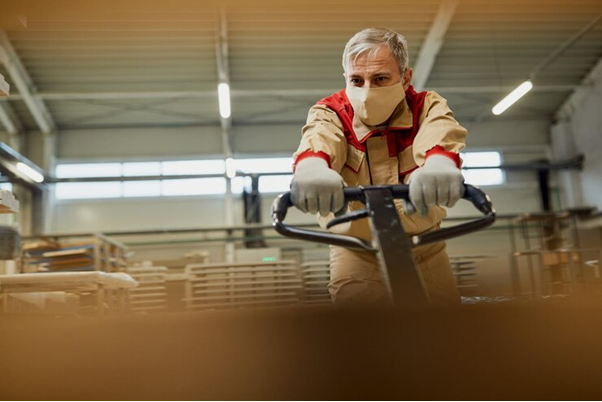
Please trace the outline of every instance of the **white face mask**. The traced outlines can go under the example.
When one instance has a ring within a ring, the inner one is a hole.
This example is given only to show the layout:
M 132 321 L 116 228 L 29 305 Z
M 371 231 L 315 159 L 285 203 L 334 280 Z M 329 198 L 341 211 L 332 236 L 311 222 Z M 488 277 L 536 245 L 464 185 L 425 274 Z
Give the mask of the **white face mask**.
M 347 84 L 346 93 L 355 113 L 360 119 L 364 123 L 371 126 L 376 126 L 387 121 L 401 101 L 405 98 L 405 92 L 401 82 L 390 86 L 384 87 L 366 88 L 362 88 Z

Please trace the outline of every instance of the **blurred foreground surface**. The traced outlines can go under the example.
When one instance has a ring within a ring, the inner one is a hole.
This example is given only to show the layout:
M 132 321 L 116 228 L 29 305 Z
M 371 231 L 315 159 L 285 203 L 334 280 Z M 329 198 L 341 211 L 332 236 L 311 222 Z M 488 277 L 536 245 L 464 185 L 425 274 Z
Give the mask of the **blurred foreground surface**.
M 119 399 L 178 400 L 182 399 L 241 400 L 265 399 L 294 400 L 335 399 L 339 400 L 510 399 L 581 400 L 602 398 L 602 302 L 550 299 L 520 303 L 485 303 L 464 305 L 456 309 L 427 311 L 340 312 L 328 309 L 278 309 L 225 311 L 86 319 L 10 316 L 0 316 L 0 399 L 78 400 Z

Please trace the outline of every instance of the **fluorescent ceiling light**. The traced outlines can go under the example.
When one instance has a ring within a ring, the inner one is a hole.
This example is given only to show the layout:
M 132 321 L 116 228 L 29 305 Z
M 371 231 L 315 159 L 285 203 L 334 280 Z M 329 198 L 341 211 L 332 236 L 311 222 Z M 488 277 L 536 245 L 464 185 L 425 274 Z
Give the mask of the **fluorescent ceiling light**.
M 499 115 L 507 109 L 533 88 L 533 84 L 529 79 L 520 85 L 491 109 L 494 115 Z
M 230 89 L 228 84 L 224 83 L 219 83 L 218 87 L 219 109 L 221 117 L 225 119 L 229 118 L 231 114 L 230 95 Z
M 228 178 L 233 179 L 235 176 L 236 178 L 236 170 L 235 163 L 233 159 L 234 158 L 227 158 L 226 161 L 226 174 Z
M 25 164 L 21 162 L 18 162 L 16 166 L 18 170 L 34 181 L 38 183 L 40 183 L 44 181 L 44 176 L 32 168 Z

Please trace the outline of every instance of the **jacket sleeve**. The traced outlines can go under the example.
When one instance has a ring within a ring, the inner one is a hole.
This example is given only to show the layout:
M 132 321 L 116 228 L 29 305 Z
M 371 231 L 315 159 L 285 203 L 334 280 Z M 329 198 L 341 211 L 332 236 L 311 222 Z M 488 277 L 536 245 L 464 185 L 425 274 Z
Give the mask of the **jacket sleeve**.
M 347 159 L 347 141 L 345 137 L 342 124 L 339 118 L 335 112 L 324 105 L 314 105 L 309 111 L 306 124 L 303 128 L 301 141 L 297 151 L 293 154 L 294 166 L 301 160 L 307 157 L 320 157 L 326 160 L 331 168 L 340 173 Z
M 467 134 L 467 130 L 463 127 L 455 120 L 453 112 L 449 109 L 446 99 L 435 92 L 429 91 L 425 97 L 423 110 L 419 120 L 420 127 L 413 144 L 413 153 L 414 159 L 418 166 L 422 166 L 430 153 L 445 154 L 452 159 L 459 165 L 461 164 L 458 154 L 464 148 Z

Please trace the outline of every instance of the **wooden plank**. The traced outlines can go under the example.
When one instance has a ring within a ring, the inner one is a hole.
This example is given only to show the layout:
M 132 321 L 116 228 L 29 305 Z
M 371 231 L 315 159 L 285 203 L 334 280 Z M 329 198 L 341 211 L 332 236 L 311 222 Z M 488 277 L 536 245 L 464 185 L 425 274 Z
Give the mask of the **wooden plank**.
M 234 295 L 212 296 L 194 296 L 188 300 L 191 301 L 200 301 L 223 300 L 238 299 L 261 298 L 274 297 L 295 296 L 299 293 L 295 292 L 282 292 L 280 293 L 253 294 L 241 295 Z
M 35 251 L 52 250 L 56 250 L 60 248 L 60 244 L 58 242 L 47 240 L 38 240 L 40 241 L 25 242 L 22 247 L 22 251 Z
M 233 302 L 213 303 L 209 303 L 197 305 L 192 304 L 189 308 L 190 310 L 209 309 L 207 308 L 227 307 L 247 306 L 258 305 L 266 305 L 289 304 L 299 304 L 300 300 L 296 298 L 290 298 L 288 299 L 273 300 L 261 301 L 251 301 L 243 302 L 245 301 Z
M 281 260 L 279 261 L 258 262 L 254 262 L 226 263 L 216 263 L 194 264 L 190 264 L 185 267 L 186 270 L 196 269 L 213 268 L 226 268 L 249 267 L 263 267 L 286 266 L 293 266 L 297 265 L 297 262 L 292 260 Z
M 159 272 L 153 272 L 143 273 L 133 272 L 129 269 L 128 272 L 132 277 L 141 278 L 154 277 L 165 278 L 165 273 Z
M 91 256 L 91 250 L 87 248 L 79 248 L 77 249 L 71 250 L 67 250 L 51 251 L 43 253 L 42 255 L 44 258 L 65 257 L 86 255 L 87 256 Z
M 286 283 L 297 283 L 301 284 L 303 282 L 298 279 L 284 279 L 282 280 L 278 280 L 277 282 L 273 281 L 253 281 L 235 282 L 223 283 L 225 282 L 215 283 L 195 284 L 190 287 L 194 289 L 205 287 L 232 287 L 244 285 L 256 285 L 263 284 Z
M 328 278 L 330 277 L 330 273 L 321 273 L 323 274 L 318 274 L 304 275 L 303 277 L 304 279 L 319 278 L 324 278 L 324 277 Z
M 158 292 L 154 293 L 139 293 L 130 295 L 130 298 L 134 300 L 139 299 L 149 298 L 154 297 L 162 297 L 167 296 L 167 293 L 165 292 Z
M 267 272 L 286 271 L 284 272 L 293 271 L 297 271 L 299 268 L 292 266 L 294 267 L 280 267 L 276 268 L 272 267 L 260 268 L 243 268 L 229 269 L 225 268 L 221 269 L 209 269 L 201 271 L 188 272 L 188 274 L 193 276 L 197 275 L 216 274 L 228 274 L 244 272 Z
M 55 269 L 74 269 L 79 267 L 83 267 L 94 266 L 93 260 L 83 259 L 78 259 L 76 260 L 72 260 L 52 261 L 48 262 L 38 261 L 31 261 L 27 262 L 27 266 L 34 268 L 54 270 Z
M 241 279 L 251 279 L 258 278 L 256 279 L 274 278 L 275 281 L 279 281 L 281 279 L 276 279 L 277 276 L 278 278 L 285 277 L 298 277 L 297 273 L 285 273 L 287 274 L 282 273 L 277 275 L 241 275 L 231 276 L 217 277 L 195 278 L 191 278 L 189 282 L 204 282 L 225 281 L 223 280 L 231 281 L 235 281 Z
M 166 299 L 151 299 L 147 300 L 143 299 L 139 299 L 135 300 L 131 300 L 129 304 L 138 306 L 141 305 L 164 304 L 168 303 Z
M 141 284 L 139 284 L 139 287 L 130 289 L 130 292 L 134 292 L 134 293 L 150 291 L 163 290 L 165 289 L 165 286 L 144 286 Z
M 135 312 L 142 312 L 159 311 L 166 310 L 168 306 L 132 306 L 130 309 Z
M 295 289 L 299 290 L 303 289 L 303 285 L 289 285 L 285 286 L 274 286 L 243 288 L 236 288 L 232 289 L 228 287 L 224 289 L 214 289 L 198 290 L 193 293 L 197 294 L 218 293 L 248 292 L 261 292 L 275 290 L 288 290 Z

